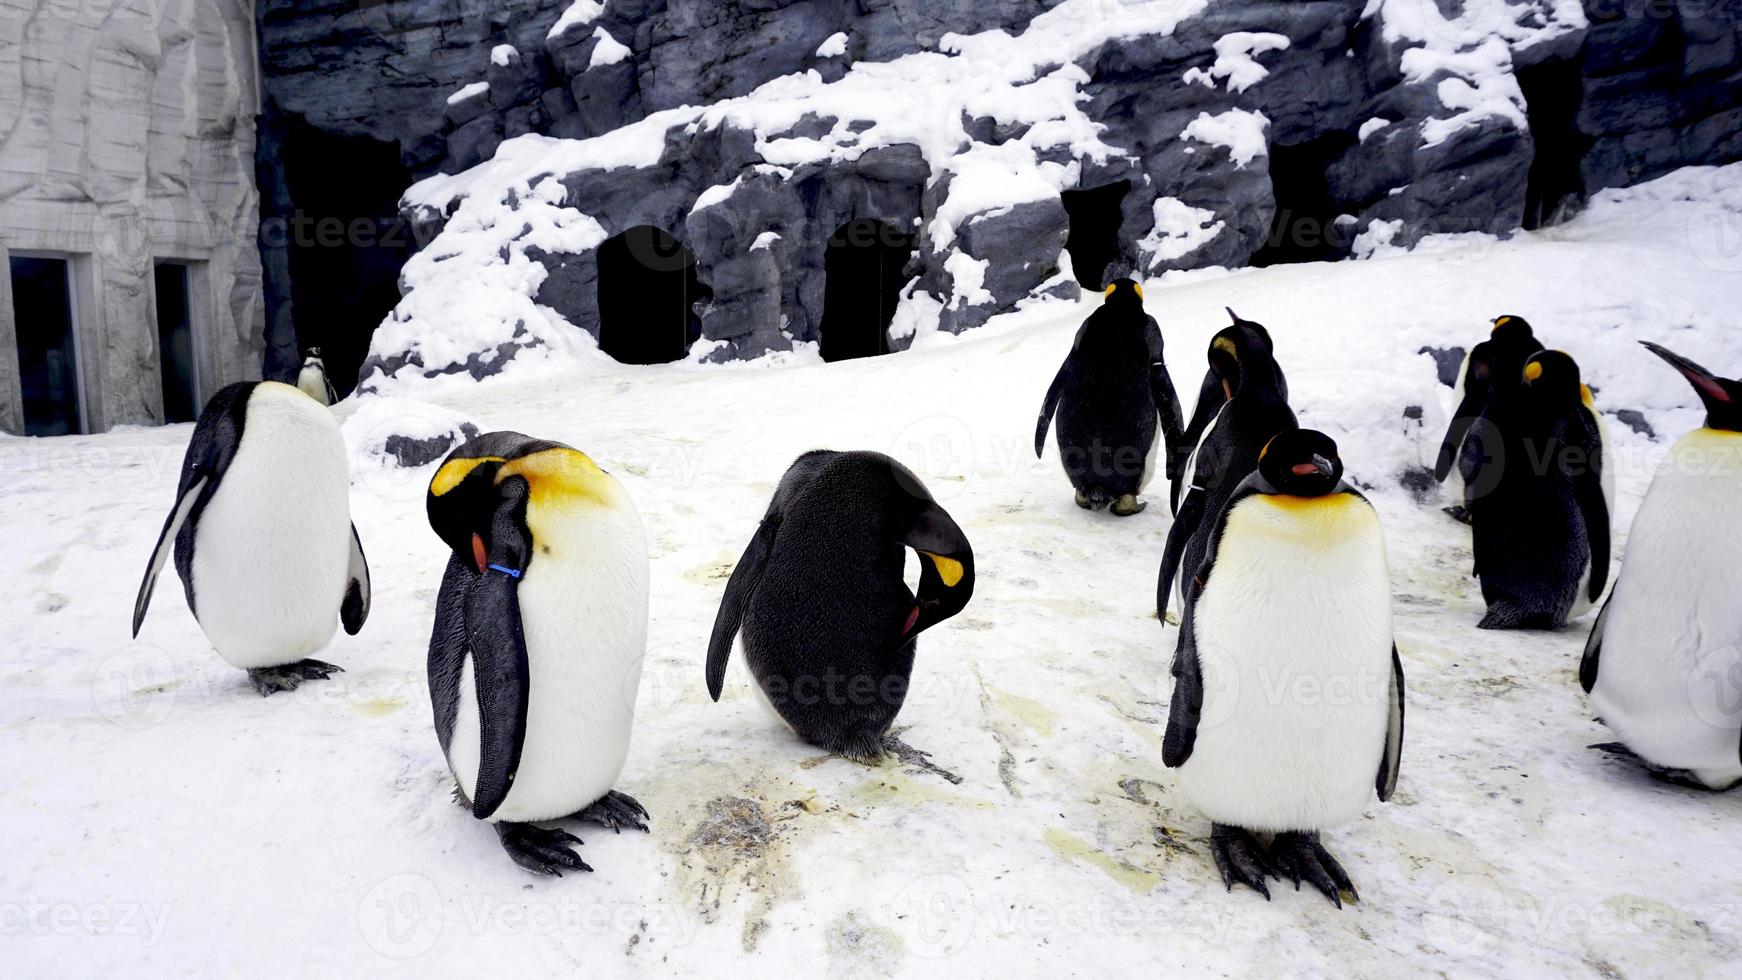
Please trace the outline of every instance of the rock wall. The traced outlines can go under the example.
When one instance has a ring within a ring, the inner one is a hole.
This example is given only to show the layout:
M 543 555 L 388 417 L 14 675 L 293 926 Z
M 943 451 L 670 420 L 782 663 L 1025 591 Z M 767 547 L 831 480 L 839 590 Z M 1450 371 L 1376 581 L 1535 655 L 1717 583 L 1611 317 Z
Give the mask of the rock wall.
M 708 295 L 697 303 L 707 358 L 748 357 L 817 340 L 826 282 L 825 242 L 848 221 L 871 217 L 918 239 L 890 340 L 898 348 L 934 316 L 941 329 L 960 332 L 1036 297 L 1072 294 L 1102 277 L 1073 266 L 1065 191 L 1115 186 L 1108 275 L 1346 256 L 1447 232 L 1505 233 L 1558 220 L 1592 191 L 1742 154 L 1742 61 L 1738 7 L 1699 0 L 1225 0 L 1153 4 L 1076 0 L 769 0 L 732 4 L 623 0 L 492 5 L 487 16 L 456 0 L 387 0 L 354 9 L 267 3 L 262 21 L 268 93 L 281 108 L 328 126 L 394 136 L 412 172 L 483 175 L 479 180 L 433 177 L 406 196 L 404 215 L 427 243 L 479 194 L 484 208 L 558 207 L 598 226 L 569 251 L 512 238 L 487 244 L 506 263 L 532 263 L 524 295 L 555 320 L 517 315 L 468 345 L 475 357 L 436 357 L 414 337 L 445 329 L 442 320 L 403 303 L 363 368 L 365 375 L 490 373 L 524 350 L 560 344 L 559 330 L 600 332 L 594 250 L 603 238 L 646 223 L 673 235 L 693 253 Z M 929 102 L 908 90 L 929 80 L 947 82 L 947 93 Z M 484 241 L 447 237 L 437 250 L 448 258 Z M 589 141 L 561 153 L 528 134 Z M 530 194 L 547 176 L 562 184 L 561 200 Z M 409 265 L 403 286 L 422 288 Z
M 234 0 L 164 0 L 154 3 L 81 4 L 40 0 L 0 0 L 0 259 L 13 252 L 44 252 L 73 258 L 79 354 L 88 429 L 162 421 L 163 409 L 153 288 L 154 260 L 190 262 L 198 373 L 205 396 L 229 381 L 259 377 L 263 332 L 254 168 L 253 118 L 258 104 L 252 5 Z M 0 277 L 0 429 L 20 432 L 21 420 L 12 303 L 5 275 Z

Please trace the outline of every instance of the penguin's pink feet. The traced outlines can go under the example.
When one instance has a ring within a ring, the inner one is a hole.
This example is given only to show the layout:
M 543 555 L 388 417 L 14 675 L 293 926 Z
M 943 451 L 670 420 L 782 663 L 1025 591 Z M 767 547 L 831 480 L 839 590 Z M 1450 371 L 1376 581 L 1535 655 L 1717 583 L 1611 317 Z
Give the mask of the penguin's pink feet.
M 1322 845 L 1318 831 L 1288 832 L 1277 834 L 1270 848 L 1269 857 L 1281 876 L 1293 881 L 1298 892 L 1303 878 L 1315 886 L 1339 908 L 1343 905 L 1341 894 L 1346 892 L 1351 902 L 1359 902 L 1358 894 L 1344 870 L 1336 860 Z
M 649 829 L 645 821 L 650 815 L 636 799 L 613 789 L 597 801 L 575 814 L 576 819 L 593 822 L 619 833 L 624 826 L 647 832 Z
M 494 825 L 502 845 L 516 865 L 537 874 L 560 877 L 564 870 L 592 872 L 591 868 L 568 845 L 582 845 L 582 840 L 565 830 L 543 828 L 527 823 L 502 822 Z
M 272 667 L 248 669 L 248 676 L 256 691 L 264 698 L 278 691 L 294 691 L 305 680 L 327 680 L 333 672 L 344 672 L 342 667 L 312 659 L 305 659 L 298 662 Z
M 1231 892 L 1234 882 L 1242 883 L 1262 894 L 1267 901 L 1271 898 L 1264 878 L 1278 876 L 1266 856 L 1263 848 L 1249 831 L 1236 827 L 1217 823 L 1213 824 L 1210 845 L 1212 855 L 1227 890 Z

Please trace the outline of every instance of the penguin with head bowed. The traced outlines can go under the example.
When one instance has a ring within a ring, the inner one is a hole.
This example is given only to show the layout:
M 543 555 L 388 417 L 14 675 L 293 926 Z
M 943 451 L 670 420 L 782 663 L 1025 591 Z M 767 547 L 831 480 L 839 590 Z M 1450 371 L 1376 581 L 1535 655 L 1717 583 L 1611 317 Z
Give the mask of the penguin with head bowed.
M 1190 422 L 1185 427 L 1177 448 L 1168 461 L 1167 476 L 1171 483 L 1170 506 L 1177 515 L 1182 493 L 1190 476 L 1182 476 L 1192 452 L 1200 443 L 1205 431 L 1238 386 L 1238 363 L 1224 360 L 1221 367 L 1231 373 L 1220 373 L 1216 359 L 1213 355 L 1199 391 Z M 1219 341 L 1226 340 L 1230 345 L 1238 340 L 1261 348 L 1276 368 L 1276 388 L 1285 402 L 1289 399 L 1286 378 L 1279 365 L 1275 365 L 1273 341 L 1267 329 L 1260 324 L 1240 318 L 1231 308 L 1226 308 L 1232 323 L 1212 338 L 1211 350 L 1217 349 Z
M 1581 663 L 1580 680 L 1594 712 L 1622 741 L 1599 747 L 1632 755 L 1667 779 L 1721 790 L 1742 782 L 1742 700 L 1737 697 L 1742 670 L 1742 473 L 1742 380 L 1723 378 L 1661 346 L 1646 344 L 1691 383 L 1706 411 L 1705 425 L 1679 438 L 1660 465 L 1635 518 L 1616 586 L 1594 625 Z
M 1605 475 L 1604 428 L 1575 361 L 1563 352 L 1550 350 L 1531 355 L 1524 364 L 1518 389 L 1496 391 L 1482 422 L 1491 434 L 1482 441 L 1494 460 L 1484 464 L 1493 474 L 1466 485 L 1466 505 L 1471 516 L 1475 575 L 1479 578 L 1488 612 L 1478 625 L 1485 629 L 1557 629 L 1590 608 L 1604 590 L 1609 567 L 1611 475 Z
M 303 680 L 324 679 L 341 668 L 306 657 L 327 645 L 340 621 L 348 634 L 357 634 L 368 616 L 371 594 L 368 566 L 349 513 L 349 477 L 345 445 L 334 417 L 297 389 L 277 382 L 237 382 L 218 391 L 202 410 L 182 464 L 176 499 L 151 555 L 135 603 L 131 632 L 137 638 L 159 574 L 172 552 L 190 610 L 221 658 L 246 671 L 261 696 L 296 688 Z
M 1268 331 L 1258 324 L 1236 317 L 1233 324 L 1213 337 L 1208 353 L 1210 370 L 1223 401 L 1204 428 L 1198 443 L 1180 473 L 1180 483 L 1190 482 L 1181 499 L 1167 540 L 1158 580 L 1156 603 L 1157 617 L 1164 619 L 1176 576 L 1182 568 L 1193 570 L 1202 562 L 1213 522 L 1244 479 L 1256 469 L 1261 449 L 1278 433 L 1299 428 L 1295 415 L 1288 405 L 1286 383 L 1274 357 Z
M 338 401 L 337 393 L 327 375 L 319 347 L 310 347 L 297 377 L 296 387 L 321 404 L 329 406 Z
M 1334 441 L 1318 431 L 1294 429 L 1279 434 L 1265 447 L 1257 469 L 1240 484 L 1215 523 L 1206 555 L 1185 587 L 1185 609 L 1172 671 L 1174 683 L 1163 750 L 1165 766 L 1179 770 L 1180 792 L 1212 821 L 1211 852 L 1227 889 L 1240 882 L 1269 897 L 1266 876 L 1306 879 L 1337 905 L 1357 894 L 1347 874 L 1320 842 L 1320 831 L 1358 818 L 1374 793 L 1388 801 L 1397 782 L 1404 727 L 1404 679 L 1392 632 L 1391 592 L 1384 539 L 1378 515 L 1363 496 L 1342 479 L 1343 467 Z M 1267 850 L 1254 835 L 1275 835 Z
M 533 824 L 568 817 L 599 823 L 615 831 L 624 826 L 646 830 L 642 804 L 613 789 L 627 755 L 648 624 L 648 555 L 639 514 L 619 482 L 577 449 L 513 432 L 490 432 L 462 444 L 450 454 L 433 476 L 426 499 L 429 524 L 451 551 L 438 596 L 428 658 L 428 677 L 435 729 L 462 799 L 476 818 L 492 822 L 504 848 L 518 865 L 539 874 L 592 870 L 571 848 L 582 841 L 567 831 Z
M 1057 410 L 1056 437 L 1063 467 L 1076 492 L 1078 507 L 1097 510 L 1109 505 L 1116 516 L 1132 516 L 1147 506 L 1138 497 L 1152 477 L 1158 456 L 1166 463 L 1179 449 L 1182 425 L 1177 397 L 1163 358 L 1163 339 L 1156 321 L 1143 311 L 1141 285 L 1123 277 L 1106 286 L 1104 303 L 1083 323 L 1068 354 L 1046 394 L 1035 433 L 1036 456 L 1041 456 L 1049 424 Z
M 1483 482 L 1483 468 L 1494 459 L 1484 451 L 1486 433 L 1481 420 L 1500 389 L 1513 390 L 1522 382 L 1522 370 L 1527 359 L 1544 348 L 1525 319 L 1514 315 L 1503 315 L 1493 319 L 1490 337 L 1478 344 L 1467 354 L 1459 374 L 1457 394 L 1459 401 L 1439 450 L 1435 471 L 1435 478 L 1443 483 L 1450 477 L 1454 479 L 1455 497 L 1462 501 L 1464 485 Z M 1446 510 L 1461 521 L 1468 521 L 1468 510 L 1461 504 Z
M 729 579 L 714 624 L 706 666 L 709 695 L 718 701 L 735 636 L 742 631 L 744 656 L 758 691 L 783 721 L 804 741 L 856 761 L 871 763 L 882 757 L 885 735 L 906 697 L 919 634 L 963 610 L 975 587 L 974 555 L 965 534 L 907 467 L 877 452 L 816 450 L 800 456 L 784 475 L 760 524 Z M 907 548 L 918 553 L 920 572 L 917 596 L 902 580 Z

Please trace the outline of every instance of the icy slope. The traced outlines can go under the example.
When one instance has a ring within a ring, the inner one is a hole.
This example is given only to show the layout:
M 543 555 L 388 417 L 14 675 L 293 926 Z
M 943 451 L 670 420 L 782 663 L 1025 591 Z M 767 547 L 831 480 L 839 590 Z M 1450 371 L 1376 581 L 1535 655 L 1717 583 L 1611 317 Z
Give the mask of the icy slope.
M 1331 430 L 1386 519 L 1409 694 L 1408 736 L 1397 798 L 1326 839 L 1360 886 L 1362 903 L 1339 913 L 1314 893 L 1224 894 L 1204 846 L 1208 824 L 1180 802 L 1159 759 L 1174 633 L 1153 619 L 1154 574 L 1168 522 L 1163 494 L 1128 522 L 1076 510 L 1052 449 L 1038 462 L 1029 448 L 1036 408 L 1085 310 L 1043 306 L 960 337 L 928 333 L 906 354 L 834 365 L 629 368 L 591 361 L 560 375 L 524 369 L 435 397 L 487 427 L 514 427 L 581 446 L 623 479 L 644 514 L 653 555 L 652 629 L 637 732 L 620 786 L 652 810 L 651 836 L 577 827 L 596 874 L 538 881 L 511 865 L 488 830 L 452 804 L 429 718 L 422 659 L 443 550 L 424 522 L 421 471 L 358 470 L 352 502 L 375 575 L 375 612 L 362 634 L 327 649 L 348 673 L 263 702 L 209 650 L 172 580 L 163 581 L 139 644 L 125 638 L 132 592 L 172 494 L 189 426 L 0 445 L 0 527 L 12 558 L 0 600 L 8 651 L 0 671 L 0 934 L 14 972 L 515 973 L 754 976 L 812 963 L 829 975 L 1091 975 L 1155 971 L 1393 974 L 1400 958 L 1453 974 L 1724 971 L 1742 958 L 1742 795 L 1700 795 L 1656 783 L 1585 748 L 1609 736 L 1591 720 L 1574 677 L 1585 624 L 1558 636 L 1483 634 L 1464 530 L 1401 488 L 1398 474 L 1431 461 L 1450 396 L 1419 347 L 1471 344 L 1496 313 L 1521 314 L 1583 361 L 1603 407 L 1639 409 L 1666 441 L 1698 421 L 1688 388 L 1633 341 L 1653 338 L 1729 374 L 1741 373 L 1742 168 L 1690 172 L 1600 202 L 1572 225 L 1507 243 L 1472 241 L 1368 261 L 1156 280 L 1147 291 L 1181 389 L 1194 388 L 1224 304 L 1272 328 L 1304 422 Z M 924 637 L 900 737 L 960 782 L 915 763 L 867 770 L 798 745 L 754 704 L 736 673 L 721 704 L 707 701 L 700 666 L 719 591 L 788 460 L 812 446 L 884 448 L 918 468 L 975 542 L 981 581 L 968 611 Z M 1664 443 L 1613 420 L 1623 535 Z

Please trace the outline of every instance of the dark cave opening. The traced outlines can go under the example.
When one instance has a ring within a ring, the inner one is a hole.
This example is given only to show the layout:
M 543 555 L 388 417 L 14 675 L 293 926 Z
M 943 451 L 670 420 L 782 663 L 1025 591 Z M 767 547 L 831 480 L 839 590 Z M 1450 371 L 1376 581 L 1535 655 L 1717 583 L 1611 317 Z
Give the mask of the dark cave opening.
M 1104 286 L 1107 268 L 1119 256 L 1118 235 L 1123 219 L 1121 205 L 1131 186 L 1130 180 L 1123 180 L 1094 188 L 1064 191 L 1060 194 L 1068 219 L 1068 235 L 1064 250 L 1070 255 L 1075 278 L 1083 288 L 1100 291 Z
M 1268 238 L 1250 260 L 1251 266 L 1262 267 L 1278 264 L 1334 260 L 1348 256 L 1352 240 L 1334 221 L 1344 210 L 1332 194 L 1327 172 L 1332 164 L 1358 142 L 1354 134 L 1335 132 L 1294 145 L 1270 145 L 1269 166 L 1276 209 Z
M 1583 202 L 1584 192 L 1580 163 L 1589 141 L 1578 132 L 1577 120 L 1582 98 L 1582 76 L 1578 65 L 1571 60 L 1553 59 L 1516 71 L 1516 75 L 1527 104 L 1527 119 L 1535 150 L 1528 177 L 1523 228 L 1534 229 L 1560 222 Z
M 400 300 L 399 272 L 414 250 L 409 232 L 398 217 L 398 200 L 414 178 L 401 161 L 398 143 L 327 132 L 294 117 L 288 119 L 279 153 L 291 210 L 285 218 L 284 240 L 288 247 L 291 311 L 299 348 L 320 347 L 329 379 L 342 398 L 354 388 L 374 330 Z
M 843 225 L 829 239 L 826 246 L 824 308 L 819 329 L 822 359 L 830 362 L 888 353 L 888 333 L 905 279 L 903 271 L 913 252 L 913 237 L 875 219 L 860 218 Z
M 658 364 L 682 359 L 700 336 L 700 321 L 693 305 L 712 294 L 699 280 L 694 255 L 671 235 L 653 226 L 635 226 L 605 241 L 596 252 L 601 350 L 619 362 L 630 364 Z

